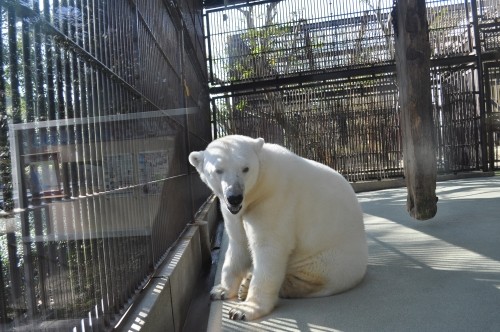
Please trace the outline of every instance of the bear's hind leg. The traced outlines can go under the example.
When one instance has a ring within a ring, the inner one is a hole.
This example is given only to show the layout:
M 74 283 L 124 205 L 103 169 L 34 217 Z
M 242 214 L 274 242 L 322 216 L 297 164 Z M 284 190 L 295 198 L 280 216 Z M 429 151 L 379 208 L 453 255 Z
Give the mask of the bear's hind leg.
M 243 301 L 245 300 L 248 294 L 250 283 L 252 277 L 252 273 L 250 271 L 244 279 L 243 279 L 238 291 L 238 300 Z
M 366 271 L 367 257 L 367 252 L 362 248 L 358 248 L 351 250 L 346 248 L 340 253 L 335 249 L 327 250 L 315 256 L 289 266 L 282 286 L 280 290 L 280 296 L 286 298 L 320 297 L 332 295 L 346 291 L 355 286 L 361 281 Z
M 299 270 L 292 273 L 287 273 L 285 277 L 284 281 L 280 290 L 280 297 L 285 298 L 299 298 L 308 297 L 316 293 L 321 291 L 324 287 L 326 282 L 326 278 L 318 274 L 315 274 L 308 271 L 303 270 Z

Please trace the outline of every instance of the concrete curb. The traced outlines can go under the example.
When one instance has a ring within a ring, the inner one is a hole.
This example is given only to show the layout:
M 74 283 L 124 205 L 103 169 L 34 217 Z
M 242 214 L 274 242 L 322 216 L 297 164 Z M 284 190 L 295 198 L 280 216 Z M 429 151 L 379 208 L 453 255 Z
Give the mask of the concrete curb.
M 405 178 L 397 178 L 395 179 L 385 179 L 378 181 L 355 182 L 351 183 L 353 188 L 356 193 L 371 191 L 404 187 L 406 186 Z M 495 172 L 469 172 L 465 173 L 449 174 L 437 175 L 437 182 L 453 180 L 484 177 L 488 177 L 495 176 Z
M 168 255 L 165 261 L 142 291 L 138 297 L 124 315 L 116 330 L 121 331 L 170 331 L 181 332 L 184 324 L 193 294 L 192 285 L 196 284 L 198 278 L 204 267 L 208 267 L 211 262 L 211 238 L 214 234 L 218 219 L 217 206 L 217 201 L 215 197 L 210 197 L 198 213 L 194 223 L 188 225 Z

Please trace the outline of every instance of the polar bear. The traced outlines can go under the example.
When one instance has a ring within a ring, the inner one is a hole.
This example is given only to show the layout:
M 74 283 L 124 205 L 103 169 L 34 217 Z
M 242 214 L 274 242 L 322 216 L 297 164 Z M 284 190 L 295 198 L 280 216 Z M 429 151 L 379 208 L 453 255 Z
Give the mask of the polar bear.
M 236 320 L 251 320 L 264 316 L 273 310 L 279 297 L 292 298 L 326 296 L 345 291 L 357 285 L 365 276 L 368 254 L 362 211 L 352 187 L 339 173 L 324 165 L 298 156 L 281 146 L 267 143 L 261 138 L 254 139 L 238 135 L 231 135 L 212 141 L 204 151 L 191 152 L 188 160 L 197 170 L 202 180 L 219 198 L 228 240 L 228 246 L 223 265 L 220 284 L 213 287 L 211 294 L 212 300 L 237 298 L 239 292 L 241 302 L 229 312 L 229 318 Z

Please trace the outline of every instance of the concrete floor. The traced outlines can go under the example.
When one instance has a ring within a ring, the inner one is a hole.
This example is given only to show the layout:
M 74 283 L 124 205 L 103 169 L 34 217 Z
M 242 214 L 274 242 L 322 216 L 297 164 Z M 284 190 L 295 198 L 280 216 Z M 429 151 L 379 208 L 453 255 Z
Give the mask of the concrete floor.
M 213 332 L 226 331 L 301 331 L 320 332 L 343 331 L 500 331 L 500 177 L 458 180 L 438 183 L 438 212 L 435 218 L 428 221 L 417 221 L 410 218 L 405 210 L 406 188 L 384 190 L 357 194 L 365 214 L 365 222 L 370 255 L 368 271 L 362 284 L 348 292 L 334 296 L 314 299 L 287 300 L 281 299 L 276 309 L 269 315 L 260 320 L 251 322 L 236 322 L 228 319 L 228 312 L 236 302 L 212 302 L 207 331 Z M 221 260 L 216 277 L 216 283 L 220 277 Z

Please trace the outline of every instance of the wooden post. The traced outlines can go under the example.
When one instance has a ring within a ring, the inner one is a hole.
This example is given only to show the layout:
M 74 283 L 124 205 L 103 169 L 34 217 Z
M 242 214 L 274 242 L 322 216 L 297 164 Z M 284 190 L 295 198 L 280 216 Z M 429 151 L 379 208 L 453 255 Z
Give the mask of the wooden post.
M 407 199 L 407 210 L 412 217 L 421 220 L 429 219 L 435 216 L 437 211 L 436 184 L 436 172 L 435 139 L 431 98 L 430 73 L 430 47 L 426 14 L 425 0 L 397 0 L 396 8 L 393 19 L 395 34 L 395 46 L 397 77 L 399 90 L 399 102 L 401 110 L 401 123 L 403 147 L 404 168 L 408 194 Z

